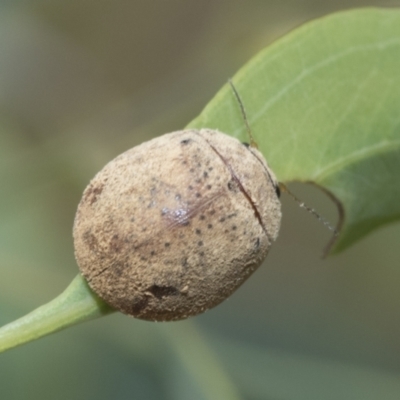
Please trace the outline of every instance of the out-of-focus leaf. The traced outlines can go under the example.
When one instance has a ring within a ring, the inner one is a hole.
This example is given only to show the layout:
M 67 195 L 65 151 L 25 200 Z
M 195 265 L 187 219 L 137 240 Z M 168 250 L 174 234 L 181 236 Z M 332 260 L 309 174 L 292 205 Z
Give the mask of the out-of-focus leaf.
M 215 349 L 225 363 L 228 371 L 234 378 L 237 383 L 249 397 L 259 399 L 312 400 L 351 400 L 373 400 L 378 399 L 397 400 L 400 392 L 400 382 L 396 374 L 388 371 L 375 369 L 364 365 L 353 365 L 332 360 L 294 354 L 274 349 L 268 349 L 228 340 L 215 338 Z
M 171 397 L 177 400 L 182 400 L 190 398 L 194 400 L 209 400 L 213 399 L 228 400 L 238 400 L 241 398 L 235 385 L 228 374 L 227 375 L 219 361 L 208 345 L 201 333 L 191 321 L 182 321 L 175 324 L 160 326 L 160 330 L 168 340 L 174 355 L 173 361 L 170 368 L 166 373 L 167 378 L 170 383 L 169 388 L 171 392 Z

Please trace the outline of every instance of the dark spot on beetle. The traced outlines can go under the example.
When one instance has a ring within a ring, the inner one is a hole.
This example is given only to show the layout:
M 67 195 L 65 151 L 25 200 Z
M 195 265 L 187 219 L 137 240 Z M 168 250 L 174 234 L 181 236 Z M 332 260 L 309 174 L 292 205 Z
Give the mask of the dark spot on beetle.
M 242 142 L 243 145 L 247 148 L 251 147 L 250 146 L 250 144 L 246 142 Z
M 202 258 L 205 254 L 203 251 L 199 253 L 199 254 Z
M 130 309 L 131 314 L 136 315 L 138 314 L 145 309 L 148 303 L 149 299 L 147 297 L 143 297 L 139 299 L 134 299 L 133 303 L 132 303 L 128 306 L 123 306 L 124 309 Z
M 235 185 L 233 181 L 229 181 L 227 185 L 229 190 L 232 191 L 235 189 Z
M 156 254 L 154 250 L 153 249 L 150 253 L 151 256 L 154 256 Z
M 183 145 L 185 145 L 189 144 L 192 140 L 193 139 L 184 139 L 179 142 Z
M 99 186 L 91 185 L 89 186 L 85 193 L 85 201 L 89 201 L 89 205 L 93 205 L 98 199 L 98 198 L 102 192 L 104 187 L 104 184 L 97 185 Z
M 280 198 L 281 194 L 281 191 L 279 185 L 276 185 L 275 187 L 275 191 L 278 198 Z
M 227 218 L 229 219 L 234 217 L 238 214 L 236 213 L 231 213 L 233 214 L 229 214 Z
M 121 276 L 126 269 L 126 265 L 125 263 L 120 261 L 115 261 L 117 262 L 112 262 L 110 265 L 110 269 L 111 269 L 113 274 L 118 274 L 116 275 Z
M 233 225 L 232 228 L 232 230 L 236 230 L 237 229 L 236 225 Z
M 186 165 L 187 163 L 187 161 L 185 160 L 181 162 L 183 163 L 181 164 Z
M 146 226 L 145 228 L 144 226 L 142 229 L 142 232 L 146 232 L 147 230 Z
M 154 284 L 146 290 L 148 292 L 155 296 L 156 298 L 160 299 L 164 297 L 173 296 L 175 296 L 179 294 L 179 290 L 173 286 L 161 286 Z
M 209 167 L 208 170 L 211 171 L 213 170 L 213 167 Z
M 194 189 L 193 188 L 193 186 L 189 185 L 188 188 L 190 190 Z
M 98 247 L 98 242 L 96 237 L 92 234 L 90 230 L 89 230 L 85 232 L 82 237 L 83 238 L 83 242 L 87 244 L 88 248 L 92 251 L 97 251 Z
M 197 235 L 201 235 L 201 230 L 200 229 L 196 229 L 195 232 Z
M 201 183 L 201 179 L 196 179 L 195 182 L 196 183 L 198 184 Z
M 167 243 L 164 243 L 164 245 L 166 248 L 170 247 L 170 243 L 169 242 L 165 242 Z
M 192 173 L 195 171 L 194 167 L 193 169 L 192 167 L 189 171 Z
M 215 214 L 215 210 L 211 210 L 209 213 L 210 215 L 214 215 Z
M 206 189 L 210 190 L 212 188 L 212 184 L 211 186 L 210 184 L 206 186 Z
M 197 244 L 199 245 L 197 246 L 203 246 L 203 241 L 199 241 Z
M 210 229 L 212 229 L 213 225 L 212 224 L 208 224 L 207 228 Z
M 260 238 L 257 238 L 255 243 L 255 247 L 257 250 L 260 246 Z
M 204 171 L 203 173 L 203 177 L 206 178 L 208 177 L 208 175 L 207 171 Z
M 117 253 L 122 249 L 123 245 L 123 240 L 119 238 L 119 237 L 116 233 L 111 239 L 109 245 L 111 251 Z
M 200 215 L 200 220 L 205 220 L 206 216 L 205 218 L 205 215 Z
M 201 168 L 202 164 L 200 163 L 198 163 L 197 166 L 199 168 Z
M 202 197 L 201 196 L 201 195 L 198 191 L 196 194 L 197 199 L 198 198 Z
M 145 261 L 144 262 L 148 260 L 144 257 L 142 256 L 140 257 L 141 261 Z
M 131 217 L 130 220 L 131 222 L 135 222 L 135 218 L 133 217 Z
M 225 217 L 221 217 L 219 220 L 219 222 L 224 222 L 225 221 Z

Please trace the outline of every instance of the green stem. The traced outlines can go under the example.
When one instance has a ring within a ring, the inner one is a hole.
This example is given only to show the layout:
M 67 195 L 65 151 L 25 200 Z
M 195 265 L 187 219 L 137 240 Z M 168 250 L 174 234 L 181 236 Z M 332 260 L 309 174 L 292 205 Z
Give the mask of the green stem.
M 51 301 L 19 319 L 0 328 L 0 352 L 10 349 L 14 347 L 37 339 L 48 334 L 55 332 L 80 322 L 96 318 L 110 313 L 114 311 L 107 305 L 95 294 L 91 290 L 83 277 L 79 274 L 71 283 L 63 293 Z

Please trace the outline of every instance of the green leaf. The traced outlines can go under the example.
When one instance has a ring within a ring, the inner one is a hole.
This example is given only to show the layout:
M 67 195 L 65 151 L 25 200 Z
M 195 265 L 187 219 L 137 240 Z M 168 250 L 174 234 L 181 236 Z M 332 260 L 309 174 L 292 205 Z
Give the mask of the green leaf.
M 374 229 L 400 217 L 400 10 L 370 8 L 337 13 L 309 23 L 292 32 L 258 54 L 234 76 L 233 81 L 242 99 L 255 140 L 280 182 L 298 181 L 315 183 L 334 197 L 341 211 L 340 234 L 334 250 L 341 251 Z M 243 119 L 230 87 L 226 84 L 189 127 L 218 129 L 243 141 L 248 141 Z
M 14 347 L 37 339 L 43 336 L 73 325 L 80 322 L 106 315 L 114 311 L 93 293 L 84 279 L 79 273 L 64 292 L 50 302 L 38 308 L 32 312 L 0 329 L 0 352 L 10 349 Z

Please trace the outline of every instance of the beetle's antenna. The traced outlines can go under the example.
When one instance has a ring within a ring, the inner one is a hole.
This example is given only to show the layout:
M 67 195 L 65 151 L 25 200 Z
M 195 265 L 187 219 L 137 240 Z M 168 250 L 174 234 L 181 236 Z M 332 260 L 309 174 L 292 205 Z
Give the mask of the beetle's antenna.
M 237 90 L 236 89 L 231 79 L 227 79 L 237 100 L 239 105 L 246 128 L 251 146 L 255 148 L 258 148 L 257 144 L 252 135 L 252 134 L 249 123 L 248 122 L 247 116 L 244 105 Z
M 279 186 L 282 192 L 286 192 L 299 206 L 314 216 L 326 227 L 333 232 L 335 238 L 339 235 L 339 232 L 324 218 L 314 209 L 308 206 L 290 191 L 286 185 L 282 183 L 279 183 Z
M 324 218 L 314 209 L 308 206 L 290 191 L 286 185 L 280 182 L 279 181 L 277 189 L 288 194 L 299 206 L 299 207 L 304 209 L 315 217 L 326 227 L 333 232 L 335 238 L 339 235 L 339 232 Z M 237 100 L 240 108 L 249 138 L 251 147 L 258 149 L 257 144 L 253 137 L 247 117 L 244 105 L 238 92 L 231 79 L 227 79 Z M 269 171 L 267 170 L 268 175 L 270 176 L 271 182 L 274 182 L 271 177 Z

